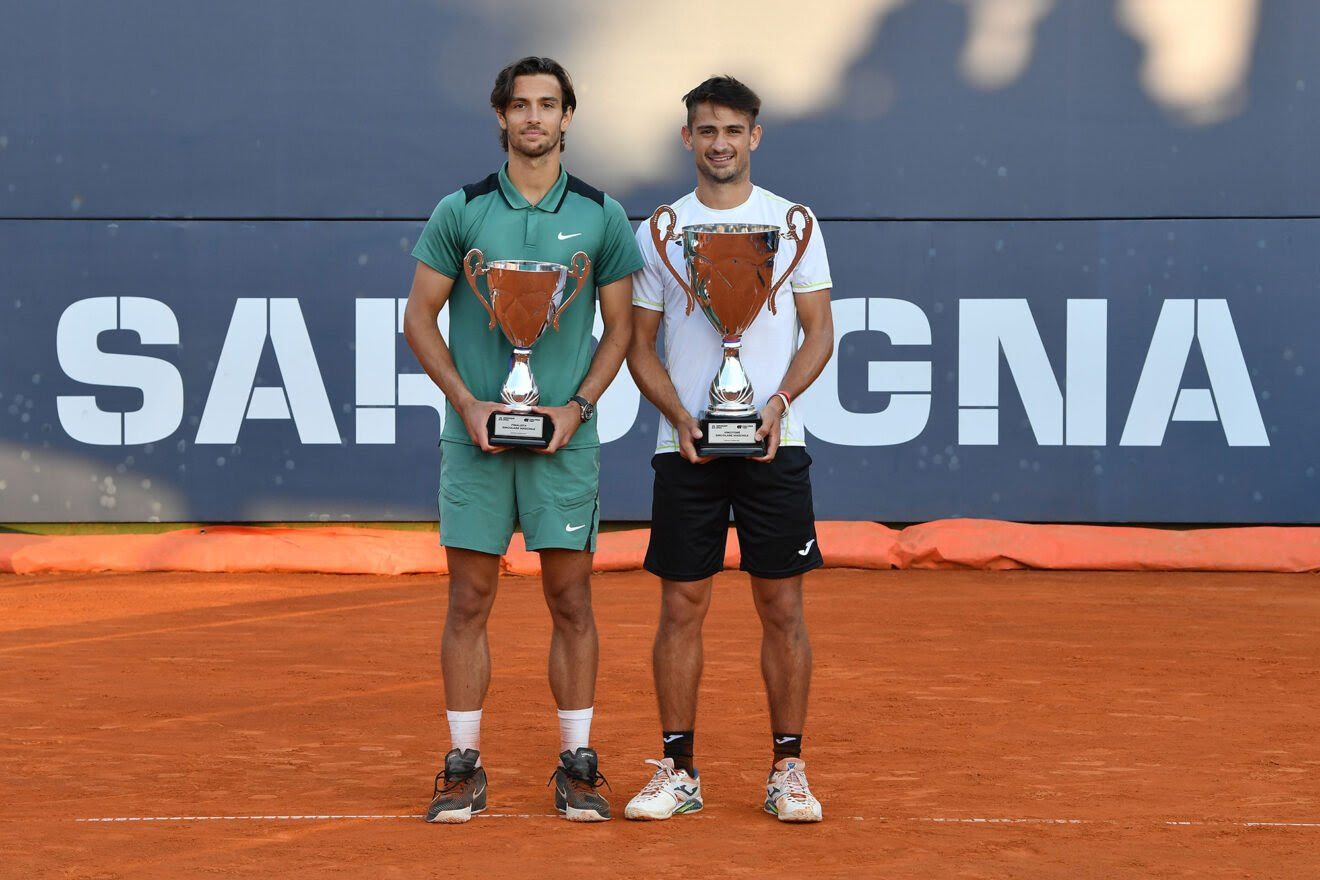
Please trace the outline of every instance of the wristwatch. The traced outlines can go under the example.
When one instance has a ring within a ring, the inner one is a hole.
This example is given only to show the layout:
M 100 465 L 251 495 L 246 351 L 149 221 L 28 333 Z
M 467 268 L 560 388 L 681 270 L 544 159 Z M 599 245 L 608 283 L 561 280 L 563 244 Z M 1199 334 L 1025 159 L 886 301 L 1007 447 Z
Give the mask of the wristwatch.
M 595 410 L 595 405 L 579 395 L 574 395 L 568 400 L 578 403 L 581 409 L 581 419 L 584 423 L 589 421 L 593 418 Z

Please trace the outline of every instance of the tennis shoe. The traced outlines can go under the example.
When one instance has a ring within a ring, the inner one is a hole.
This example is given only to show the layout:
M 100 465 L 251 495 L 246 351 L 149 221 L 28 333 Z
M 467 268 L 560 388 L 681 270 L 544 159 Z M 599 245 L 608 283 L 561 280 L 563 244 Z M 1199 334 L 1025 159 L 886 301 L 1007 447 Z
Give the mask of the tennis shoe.
M 598 769 L 598 755 L 592 748 L 581 747 L 571 752 L 566 750 L 560 754 L 560 763 L 549 781 L 555 785 L 555 807 L 567 820 L 577 822 L 601 822 L 611 819 L 610 805 L 598 789 L 602 784 L 609 785 Z
M 694 813 L 703 809 L 700 778 L 695 773 L 691 774 L 684 770 L 676 769 L 672 757 L 661 760 L 647 759 L 646 763 L 656 766 L 655 773 L 642 789 L 628 804 L 625 810 L 625 818 L 635 820 L 665 820 L 677 814 Z
M 788 757 L 776 763 L 767 780 L 764 808 L 766 812 L 776 816 L 781 822 L 820 822 L 823 817 L 821 805 L 810 791 L 805 771 L 806 763 L 799 758 Z
M 454 749 L 446 754 L 444 769 L 436 776 L 432 798 L 424 818 L 429 823 L 457 824 L 467 822 L 474 815 L 483 811 L 487 803 L 487 778 L 485 769 L 477 765 L 479 754 L 477 750 L 471 749 L 464 750 Z

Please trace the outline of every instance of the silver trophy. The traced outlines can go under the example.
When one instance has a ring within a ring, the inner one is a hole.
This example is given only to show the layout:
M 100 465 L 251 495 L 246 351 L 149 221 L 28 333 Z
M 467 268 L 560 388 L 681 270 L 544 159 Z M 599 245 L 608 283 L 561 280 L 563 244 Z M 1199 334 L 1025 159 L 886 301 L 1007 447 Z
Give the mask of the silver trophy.
M 699 455 L 757 456 L 765 453 L 765 442 L 754 439 L 762 421 L 753 403 L 754 391 L 739 358 L 742 336 L 768 301 L 771 313 L 776 313 L 775 295 L 804 256 L 815 224 L 804 206 L 794 204 L 786 214 L 787 233 L 773 225 L 737 223 L 696 224 L 676 230 L 677 218 L 671 206 L 661 205 L 650 219 L 651 238 L 660 257 L 687 295 L 687 314 L 697 305 L 723 339 L 723 360 L 709 390 L 709 406 L 699 422 L 703 434 L 696 447 Z M 793 260 L 778 280 L 773 280 L 774 263 L 781 236 L 798 243 Z M 675 269 L 668 256 L 666 243 L 681 239 L 687 272 L 686 281 Z M 661 218 L 668 219 L 667 229 L 661 232 Z M 800 231 L 794 217 L 801 217 Z
M 559 330 L 559 317 L 581 290 L 590 271 L 591 261 L 583 251 L 575 252 L 568 267 L 558 263 L 520 260 L 499 260 L 485 263 L 481 249 L 474 248 L 465 255 L 463 266 L 469 285 L 490 316 L 489 329 L 500 328 L 513 347 L 511 369 L 500 391 L 500 399 L 512 412 L 492 413 L 487 424 L 489 443 L 496 445 L 543 448 L 549 445 L 555 427 L 549 417 L 531 410 L 539 403 L 539 390 L 530 367 L 531 348 L 549 324 Z M 569 277 L 577 280 L 576 287 L 566 300 L 562 297 Z M 477 279 L 485 275 L 489 301 L 482 296 Z

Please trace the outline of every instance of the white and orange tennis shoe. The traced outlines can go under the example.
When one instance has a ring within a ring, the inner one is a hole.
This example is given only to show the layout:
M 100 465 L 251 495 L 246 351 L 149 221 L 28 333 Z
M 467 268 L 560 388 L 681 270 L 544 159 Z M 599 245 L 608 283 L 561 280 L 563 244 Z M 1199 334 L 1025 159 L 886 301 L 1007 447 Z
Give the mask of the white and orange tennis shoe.
M 821 804 L 811 793 L 805 772 L 806 764 L 799 758 L 788 757 L 776 763 L 767 781 L 764 811 L 776 816 L 781 822 L 820 822 L 823 817 Z
M 657 768 L 653 776 L 625 808 L 625 818 L 632 820 L 665 820 L 676 814 L 693 813 L 703 809 L 700 778 L 675 767 L 671 757 L 661 760 L 647 759 L 646 763 L 653 765 Z

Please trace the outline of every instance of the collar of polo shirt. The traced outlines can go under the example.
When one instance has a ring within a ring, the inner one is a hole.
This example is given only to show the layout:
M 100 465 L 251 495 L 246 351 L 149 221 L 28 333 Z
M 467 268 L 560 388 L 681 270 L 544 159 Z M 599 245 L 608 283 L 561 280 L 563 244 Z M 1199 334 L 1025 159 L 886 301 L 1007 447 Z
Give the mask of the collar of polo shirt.
M 567 191 L 568 176 L 561 164 L 560 173 L 555 183 L 538 203 L 533 206 L 524 198 L 508 177 L 508 163 L 506 162 L 501 168 L 498 174 L 500 192 L 511 209 L 519 210 L 534 207 L 538 210 L 550 213 L 557 213 L 562 205 Z

